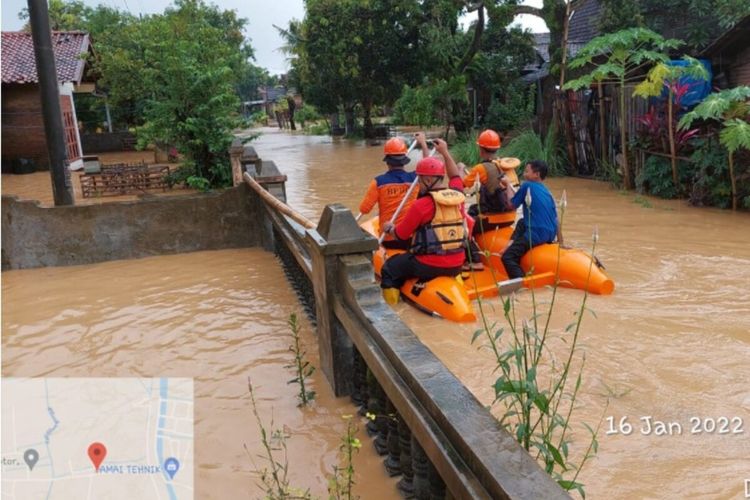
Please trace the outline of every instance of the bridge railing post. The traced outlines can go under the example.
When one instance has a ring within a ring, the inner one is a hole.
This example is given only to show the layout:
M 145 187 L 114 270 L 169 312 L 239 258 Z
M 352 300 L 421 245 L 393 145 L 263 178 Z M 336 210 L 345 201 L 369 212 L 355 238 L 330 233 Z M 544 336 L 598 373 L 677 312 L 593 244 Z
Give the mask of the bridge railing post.
M 231 169 L 232 171 L 233 187 L 243 183 L 242 176 L 241 159 L 243 155 L 243 147 L 241 139 L 235 137 L 229 150 Z
M 281 173 L 276 165 L 273 161 L 260 161 L 255 164 L 255 168 L 246 169 L 248 173 L 271 194 L 280 201 L 286 202 L 286 194 L 285 185 L 287 177 Z M 262 217 L 260 222 L 261 242 L 264 249 L 268 251 L 274 251 L 274 245 L 273 226 L 268 217 Z M 255 213 L 265 213 L 260 206 L 263 202 L 257 197 L 258 209 Z M 244 163 L 240 164 L 244 169 Z
M 353 388 L 353 346 L 350 338 L 335 316 L 333 301 L 336 294 L 336 278 L 340 255 L 364 254 L 371 258 L 371 252 L 378 247 L 377 240 L 360 228 L 350 210 L 340 204 L 326 205 L 316 229 L 308 229 L 306 236 L 311 251 L 313 284 L 316 306 L 316 326 L 318 335 L 320 366 L 334 390 L 335 396 L 349 395 Z

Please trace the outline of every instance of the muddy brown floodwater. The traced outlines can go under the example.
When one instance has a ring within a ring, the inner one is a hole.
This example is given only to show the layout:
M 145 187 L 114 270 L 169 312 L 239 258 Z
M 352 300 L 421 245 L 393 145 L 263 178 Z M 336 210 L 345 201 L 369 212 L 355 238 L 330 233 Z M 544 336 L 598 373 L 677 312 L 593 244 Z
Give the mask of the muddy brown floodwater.
M 599 228 L 598 255 L 617 284 L 613 296 L 589 296 L 587 305 L 597 315 L 585 314 L 580 339 L 586 356 L 582 387 L 574 416 L 572 456 L 581 456 L 587 443 L 582 422 L 595 426 L 603 416 L 598 453 L 579 476 L 589 499 L 743 498 L 750 468 L 750 216 L 621 193 L 600 182 L 577 179 L 550 179 L 547 183 L 556 197 L 567 189 L 568 205 L 563 224 L 567 244 L 590 248 L 593 227 Z M 354 411 L 346 399 L 334 399 L 319 371 L 312 380 L 319 397 L 311 408 L 298 410 L 289 368 L 287 313 L 300 308 L 274 256 L 256 249 L 197 253 L 73 267 L 3 272 L 3 376 L 186 376 L 195 377 L 196 497 L 259 497 L 251 472 L 254 466 L 241 445 L 246 442 L 255 460 L 259 437 L 249 406 L 246 378 L 253 377 L 263 418 L 290 430 L 289 455 L 292 483 L 325 496 L 325 473 L 333 462 L 345 424 L 340 415 Z M 355 211 L 368 181 L 382 169 L 382 147 L 266 130 L 254 145 L 262 158 L 275 161 L 288 177 L 289 204 L 316 220 L 325 204 L 339 201 Z M 457 325 L 424 316 L 401 303 L 395 309 L 425 343 L 485 405 L 492 403 L 493 357 L 470 342 L 477 325 Z M 396 497 L 394 488 L 365 438 L 357 461 L 357 493 L 364 498 Z M 580 291 L 560 290 L 551 324 L 559 335 L 584 297 Z M 644 418 L 681 424 L 681 432 L 662 436 L 647 433 Z M 693 432 L 697 418 L 708 429 L 721 418 L 735 419 L 728 432 Z M 617 425 L 624 416 L 633 427 L 631 435 L 609 434 L 608 416 Z M 305 319 L 302 336 L 315 365 L 318 351 L 309 325 Z M 530 316 L 531 293 L 517 294 L 519 317 Z M 502 321 L 497 300 L 484 303 L 493 320 Z M 550 301 L 550 290 L 537 292 L 538 302 Z M 560 356 L 563 343 L 552 342 L 552 351 Z

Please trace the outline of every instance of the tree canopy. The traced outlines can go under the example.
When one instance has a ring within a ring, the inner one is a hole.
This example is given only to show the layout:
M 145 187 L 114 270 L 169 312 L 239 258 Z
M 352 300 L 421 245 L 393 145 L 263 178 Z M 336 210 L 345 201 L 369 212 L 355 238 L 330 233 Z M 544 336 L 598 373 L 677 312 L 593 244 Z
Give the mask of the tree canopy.
M 403 84 L 414 79 L 418 71 L 419 61 L 419 6 L 417 0 L 373 0 L 366 2 L 351 0 L 307 0 L 305 18 L 301 21 L 292 21 L 286 29 L 279 29 L 287 41 L 286 52 L 291 57 L 292 76 L 306 100 L 324 112 L 332 112 L 341 106 L 350 112 L 359 103 L 364 111 L 366 128 L 372 126 L 369 117 L 373 105 L 394 101 L 400 93 Z

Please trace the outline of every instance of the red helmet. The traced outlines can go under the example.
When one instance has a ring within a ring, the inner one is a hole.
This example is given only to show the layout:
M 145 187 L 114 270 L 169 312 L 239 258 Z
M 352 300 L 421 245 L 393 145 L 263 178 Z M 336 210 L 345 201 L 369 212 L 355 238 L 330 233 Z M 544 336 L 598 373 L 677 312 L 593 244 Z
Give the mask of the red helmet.
M 437 158 L 431 157 L 421 159 L 417 164 L 415 171 L 417 175 L 430 176 L 444 176 L 446 172 L 444 163 Z
M 385 143 L 384 148 L 384 153 L 387 155 L 403 155 L 407 153 L 408 149 L 406 143 L 402 139 L 398 138 L 391 138 Z
M 480 134 L 476 143 L 481 147 L 490 150 L 498 150 L 501 146 L 501 141 L 499 135 L 494 131 L 490 129 L 487 129 Z

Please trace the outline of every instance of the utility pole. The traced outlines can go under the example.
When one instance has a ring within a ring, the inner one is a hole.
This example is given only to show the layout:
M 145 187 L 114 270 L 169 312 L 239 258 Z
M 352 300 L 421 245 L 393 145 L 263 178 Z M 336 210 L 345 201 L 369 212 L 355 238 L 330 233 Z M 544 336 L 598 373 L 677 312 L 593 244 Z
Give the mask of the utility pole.
M 50 165 L 54 201 L 56 206 L 74 204 L 74 199 L 70 175 L 67 167 L 66 148 L 56 69 L 49 22 L 48 8 L 46 0 L 28 0 L 29 17 L 34 47 L 36 65 L 40 89 L 42 110 L 47 148 Z

